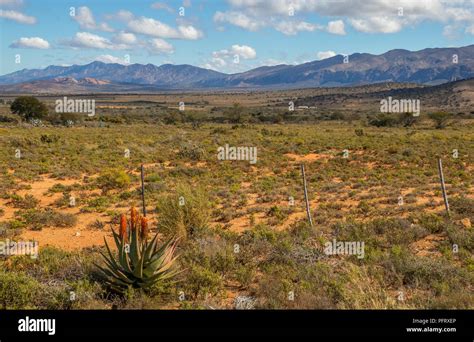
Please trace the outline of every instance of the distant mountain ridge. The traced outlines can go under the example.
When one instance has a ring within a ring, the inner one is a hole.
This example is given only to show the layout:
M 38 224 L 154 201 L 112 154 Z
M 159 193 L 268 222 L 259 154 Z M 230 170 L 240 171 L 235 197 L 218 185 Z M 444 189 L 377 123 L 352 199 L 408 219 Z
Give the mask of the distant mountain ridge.
M 94 86 L 106 92 L 108 87 L 118 91 L 132 88 L 137 90 L 144 89 L 203 89 L 226 88 L 288 88 L 349 86 L 387 82 L 402 82 L 434 85 L 456 80 L 474 78 L 474 45 L 455 48 L 431 48 L 413 52 L 401 49 L 391 50 L 378 56 L 366 53 L 355 53 L 348 56 L 348 63 L 344 63 L 344 56 L 338 55 L 327 59 L 296 65 L 287 65 L 265 66 L 235 74 L 227 74 L 190 65 L 177 65 L 165 64 L 160 66 L 137 64 L 124 65 L 112 63 L 94 62 L 84 65 L 62 66 L 49 66 L 44 69 L 26 69 L 0 76 L 0 89 L 7 92 L 13 90 L 11 84 L 30 88 L 27 83 L 37 82 L 39 86 L 53 87 L 63 83 L 66 88 L 68 84 L 81 84 L 93 90 Z M 84 83 L 87 79 L 94 79 L 96 84 Z M 71 82 L 73 78 L 79 83 Z

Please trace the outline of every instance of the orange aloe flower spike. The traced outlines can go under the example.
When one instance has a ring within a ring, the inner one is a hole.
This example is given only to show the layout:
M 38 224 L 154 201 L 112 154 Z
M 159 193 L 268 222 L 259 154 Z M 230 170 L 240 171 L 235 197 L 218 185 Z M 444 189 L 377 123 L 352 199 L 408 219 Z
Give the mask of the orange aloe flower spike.
M 148 238 L 148 219 L 146 217 L 142 217 L 141 220 L 141 230 L 140 234 L 142 239 L 145 240 Z
M 126 215 L 124 214 L 122 214 L 120 218 L 120 228 L 119 235 L 122 240 L 125 241 L 127 240 L 127 222 Z

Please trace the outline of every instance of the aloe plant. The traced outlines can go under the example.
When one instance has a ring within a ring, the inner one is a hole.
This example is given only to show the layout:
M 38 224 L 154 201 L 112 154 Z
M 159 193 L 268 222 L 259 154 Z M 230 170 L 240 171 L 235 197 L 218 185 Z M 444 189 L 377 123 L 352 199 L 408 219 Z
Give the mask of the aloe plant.
M 176 262 L 177 256 L 175 255 L 177 239 L 172 238 L 159 246 L 157 234 L 149 242 L 148 238 L 148 223 L 146 217 L 140 217 L 136 210 L 132 207 L 130 220 L 128 223 L 125 215 L 121 216 L 119 233 L 116 233 L 112 227 L 112 231 L 117 251 L 114 255 L 111 250 L 107 242 L 104 237 L 107 253 L 101 253 L 105 262 L 105 266 L 96 265 L 100 271 L 107 285 L 113 290 L 123 293 L 127 289 L 131 287 L 136 288 L 148 288 L 158 282 L 170 279 L 174 277 L 179 273 L 176 267 Z

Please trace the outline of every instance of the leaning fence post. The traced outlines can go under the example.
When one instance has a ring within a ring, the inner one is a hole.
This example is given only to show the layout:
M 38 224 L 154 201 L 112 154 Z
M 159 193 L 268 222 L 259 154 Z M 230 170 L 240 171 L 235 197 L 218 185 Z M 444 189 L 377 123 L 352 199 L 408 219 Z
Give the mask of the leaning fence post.
M 311 227 L 313 227 L 312 217 L 311 216 L 309 202 L 307 190 L 307 186 L 306 181 L 304 164 L 301 164 L 301 169 L 303 181 L 304 190 L 304 194 L 306 206 L 306 211 L 308 219 L 309 222 Z
M 450 215 L 449 203 L 448 200 L 446 190 L 445 182 L 444 178 L 442 162 L 441 158 L 438 158 L 438 167 L 440 180 L 442 192 L 443 197 L 446 211 L 446 212 L 449 218 Z
M 141 190 L 142 200 L 143 216 L 146 217 L 146 213 L 145 196 L 144 177 L 144 167 L 142 163 L 141 165 Z

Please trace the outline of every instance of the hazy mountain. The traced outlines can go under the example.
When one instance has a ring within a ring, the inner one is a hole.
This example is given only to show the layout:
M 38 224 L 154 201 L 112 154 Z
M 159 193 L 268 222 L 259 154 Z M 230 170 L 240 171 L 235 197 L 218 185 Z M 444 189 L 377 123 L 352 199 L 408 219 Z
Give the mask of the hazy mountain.
M 75 65 L 67 67 L 50 66 L 44 69 L 37 69 L 31 70 L 25 69 L 9 74 L 0 77 L 0 84 L 12 84 L 42 80 L 52 79 L 60 77 L 68 77 L 77 79 L 92 78 L 114 82 L 123 83 L 141 84 L 175 88 L 188 87 L 197 82 L 207 80 L 213 78 L 226 76 L 227 75 L 214 71 L 196 67 L 189 65 L 177 65 L 165 64 L 158 67 L 152 64 L 143 65 L 139 64 L 124 65 L 113 63 L 108 64 L 96 61 L 86 65 Z
M 118 83 L 106 80 L 101 80 L 89 77 L 81 79 L 77 79 L 72 77 L 58 77 L 51 79 L 44 79 L 8 85 L 0 85 L 0 92 L 5 93 L 20 93 L 37 94 L 54 93 L 58 94 L 65 93 L 86 93 L 115 92 L 119 93 L 124 92 L 150 92 L 157 91 L 162 89 L 153 85 L 145 85 L 129 83 Z
M 249 88 L 278 88 L 351 86 L 384 82 L 407 82 L 433 85 L 461 79 L 474 78 L 474 45 L 458 48 L 444 48 L 426 49 L 414 52 L 400 49 L 392 50 L 380 55 L 357 53 L 348 56 L 348 63 L 344 63 L 344 56 L 338 55 L 324 60 L 295 65 L 264 66 L 241 73 L 230 75 L 189 65 L 174 65 L 168 64 L 157 66 L 150 64 L 145 65 L 137 64 L 125 65 L 96 62 L 81 66 L 75 65 L 67 67 L 51 66 L 44 69 L 29 70 L 25 69 L 0 77 L 0 84 L 7 85 L 23 83 L 20 88 L 29 88 L 26 83 L 48 79 L 49 83 L 37 84 L 47 91 L 49 87 L 58 88 L 62 78 L 72 78 L 77 81 L 92 78 L 110 83 L 96 85 L 98 90 L 109 91 L 129 91 L 133 87 L 136 91 L 156 89 Z M 19 87 L 1 86 L 2 91 L 11 91 Z M 93 89 L 93 85 L 84 85 L 89 89 Z M 63 91 L 67 91 L 66 84 Z
M 384 82 L 410 82 L 428 84 L 439 84 L 457 79 L 465 79 L 474 77 L 474 45 L 460 48 L 447 48 L 429 49 L 413 52 L 405 50 L 392 50 L 381 55 L 363 54 L 358 53 L 350 55 L 346 64 L 342 55 L 335 56 L 321 61 L 315 61 L 294 66 L 288 65 L 281 65 L 272 67 L 260 68 L 222 78 L 199 81 L 199 86 L 224 87 L 263 87 L 267 86 L 280 87 L 342 86 L 357 85 Z M 453 63 L 453 55 L 457 55 L 457 63 Z

